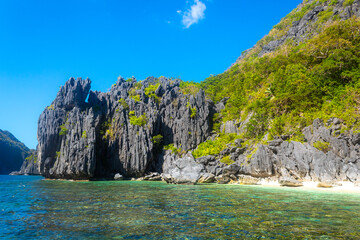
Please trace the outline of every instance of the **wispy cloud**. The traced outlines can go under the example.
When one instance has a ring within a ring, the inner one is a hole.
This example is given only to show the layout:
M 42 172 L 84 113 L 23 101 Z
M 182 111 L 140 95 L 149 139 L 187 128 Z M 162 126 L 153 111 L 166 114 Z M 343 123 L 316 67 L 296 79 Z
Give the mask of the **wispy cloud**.
M 205 14 L 206 6 L 204 3 L 199 0 L 194 0 L 193 6 L 192 4 L 189 9 L 187 9 L 183 14 L 180 10 L 176 12 L 183 15 L 182 22 L 185 27 L 185 28 L 189 28 L 192 25 L 199 22 L 199 20 L 203 19 L 205 18 Z

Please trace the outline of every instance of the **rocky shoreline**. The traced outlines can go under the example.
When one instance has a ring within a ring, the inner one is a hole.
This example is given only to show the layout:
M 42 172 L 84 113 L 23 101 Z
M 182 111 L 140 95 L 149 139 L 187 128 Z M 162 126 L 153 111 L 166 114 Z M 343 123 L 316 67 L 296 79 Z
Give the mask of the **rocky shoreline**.
M 317 182 L 323 187 L 335 187 L 340 182 L 350 182 L 358 186 L 360 179 L 360 133 L 344 131 L 345 127 L 340 119 L 332 118 L 325 122 L 317 118 L 313 124 L 303 129 L 303 142 L 291 141 L 290 136 L 280 136 L 272 140 L 263 140 L 255 145 L 246 144 L 244 140 L 237 138 L 218 154 L 194 158 L 192 153 L 202 142 L 217 138 L 217 133 L 211 132 L 213 115 L 221 111 L 226 103 L 226 99 L 215 105 L 201 91 L 195 95 L 184 95 L 179 87 L 180 82 L 176 80 L 148 78 L 140 83 L 133 79 L 127 81 L 120 79 L 112 88 L 109 93 L 90 92 L 90 80 L 70 79 L 60 90 L 56 98 L 50 106 L 44 110 L 39 120 L 37 162 L 40 173 L 46 178 L 55 179 L 89 180 L 93 179 L 104 180 L 122 179 L 163 180 L 169 183 L 182 184 L 214 183 L 225 184 L 237 183 L 242 184 L 259 184 L 264 181 L 277 182 L 285 186 L 302 186 L 304 182 Z M 238 134 L 245 122 L 228 121 L 222 125 L 223 134 Z M 228 158 L 229 162 L 224 162 L 223 158 Z
M 264 179 L 255 182 L 243 180 L 229 182 L 225 185 L 240 186 L 255 186 L 259 187 L 282 188 L 286 188 L 303 190 L 324 191 L 328 192 L 347 193 L 360 194 L 360 185 L 348 181 L 344 182 L 338 182 L 333 185 L 328 185 L 321 182 L 303 182 L 299 185 L 287 184 L 272 178 Z M 161 182 L 167 184 L 166 178 L 161 174 L 156 173 L 152 173 L 144 177 L 137 178 L 116 180 L 114 179 L 81 180 L 63 179 L 51 179 L 45 178 L 44 181 L 61 181 L 80 182 L 103 181 L 129 181 L 138 182 L 142 181 L 147 182 Z M 220 184 L 215 182 L 211 183 L 202 182 L 203 183 L 187 183 L 184 185 L 215 185 Z

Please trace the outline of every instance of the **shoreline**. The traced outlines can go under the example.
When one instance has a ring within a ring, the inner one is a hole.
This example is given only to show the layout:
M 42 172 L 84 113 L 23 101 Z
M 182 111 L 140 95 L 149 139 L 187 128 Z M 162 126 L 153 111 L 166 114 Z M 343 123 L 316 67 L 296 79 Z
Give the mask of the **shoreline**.
M 355 193 L 360 194 L 360 186 L 356 186 L 354 183 L 350 182 L 343 181 L 341 182 L 337 182 L 338 186 L 326 187 L 318 187 L 319 182 L 314 182 L 308 181 L 302 182 L 303 186 L 293 187 L 287 186 L 283 186 L 277 181 L 271 181 L 264 179 L 257 184 L 243 184 L 236 182 L 237 183 L 223 184 L 212 183 L 204 184 L 194 184 L 197 185 L 232 185 L 247 186 L 268 187 L 288 189 L 311 190 L 326 192 L 343 193 Z M 97 181 L 87 180 L 60 179 L 51 179 L 45 178 L 41 180 L 56 181 L 79 182 L 97 182 Z M 128 179 L 130 180 L 119 180 L 121 181 L 138 182 L 141 180 L 134 180 Z M 162 182 L 168 184 L 164 181 L 141 181 L 144 182 Z M 111 181 L 116 182 L 116 180 L 106 180 L 104 181 L 99 181 L 100 182 L 104 182 Z
M 318 187 L 319 182 L 314 182 L 308 181 L 302 182 L 303 186 L 296 187 L 282 186 L 281 185 L 278 181 L 270 181 L 262 180 L 258 186 L 270 187 L 279 188 L 291 189 L 308 190 L 312 190 L 325 192 L 346 193 L 355 193 L 360 194 L 360 186 L 355 186 L 355 184 L 351 182 L 347 182 L 343 181 L 341 182 L 337 182 L 338 186 L 326 187 Z

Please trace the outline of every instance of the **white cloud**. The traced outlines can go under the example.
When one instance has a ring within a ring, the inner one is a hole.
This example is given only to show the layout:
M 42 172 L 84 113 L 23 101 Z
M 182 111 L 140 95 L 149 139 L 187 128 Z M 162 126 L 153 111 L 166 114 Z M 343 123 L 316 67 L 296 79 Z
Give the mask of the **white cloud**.
M 188 28 L 193 24 L 200 22 L 198 21 L 205 18 L 205 14 L 206 6 L 204 3 L 199 0 L 194 0 L 194 4 L 188 9 L 184 12 L 182 22 L 185 27 Z M 179 12 L 178 10 L 178 13 L 181 13 L 181 11 Z

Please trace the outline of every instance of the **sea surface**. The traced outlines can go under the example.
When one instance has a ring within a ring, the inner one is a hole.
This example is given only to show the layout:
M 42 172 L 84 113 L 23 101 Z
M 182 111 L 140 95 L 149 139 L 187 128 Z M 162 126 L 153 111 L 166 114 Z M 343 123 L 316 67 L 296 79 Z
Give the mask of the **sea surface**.
M 197 185 L 193 186 L 169 185 L 159 182 L 133 182 L 129 181 L 87 182 L 56 181 L 44 180 L 40 177 L 28 176 L 8 176 L 0 175 L 0 239 L 236 239 L 360 239 L 360 194 L 337 193 L 311 190 L 254 186 L 224 185 Z

